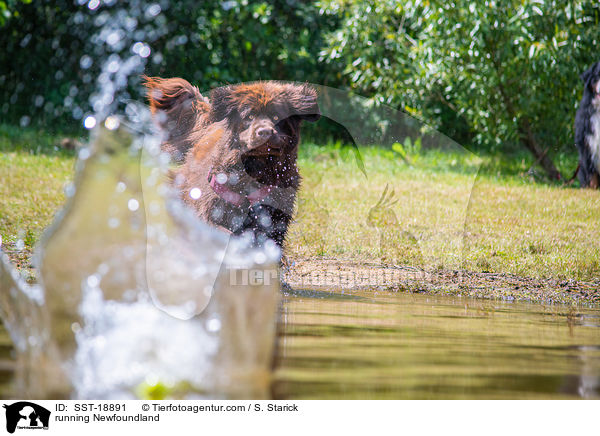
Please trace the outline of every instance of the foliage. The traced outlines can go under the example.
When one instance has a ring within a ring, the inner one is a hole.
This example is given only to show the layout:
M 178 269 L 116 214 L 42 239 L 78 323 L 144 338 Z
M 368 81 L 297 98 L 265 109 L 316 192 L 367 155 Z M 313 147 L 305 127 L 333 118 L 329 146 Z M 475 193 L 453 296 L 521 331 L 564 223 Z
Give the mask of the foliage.
M 321 53 L 323 61 L 345 66 L 344 73 L 349 84 L 359 92 L 373 94 L 380 102 L 401 107 L 460 140 L 472 134 L 476 146 L 526 146 L 549 172 L 550 166 L 544 159 L 565 147 L 572 147 L 572 124 L 581 89 L 578 75 L 597 59 L 600 4 L 596 2 L 557 0 L 518 0 L 474 2 L 465 0 L 445 1 L 413 1 L 375 0 L 367 2 L 356 0 L 325 0 L 320 3 L 328 14 L 343 14 L 344 22 L 330 38 L 328 48 Z M 463 126 L 457 131 L 455 122 L 465 122 Z
M 261 79 L 305 81 L 346 89 L 407 112 L 475 151 L 528 149 L 551 177 L 557 178 L 556 160 L 565 153 L 574 153 L 572 129 L 574 113 L 582 88 L 578 75 L 597 59 L 600 3 L 589 0 L 482 0 L 478 2 L 463 0 L 322 0 L 313 3 L 300 0 L 219 0 L 191 1 L 141 0 L 131 3 L 63 0 L 0 0 L 0 47 L 0 118 L 24 126 L 33 121 L 51 126 L 81 126 L 81 117 L 92 110 L 98 78 L 111 55 L 121 60 L 132 54 L 133 42 L 147 44 L 151 52 L 146 61 L 146 75 L 183 76 L 204 90 L 228 83 Z M 348 139 L 343 127 L 324 119 L 317 127 L 322 138 Z M 124 98 L 141 99 L 138 76 L 132 76 Z M 109 44 L 111 23 L 122 23 L 125 31 Z M 309 134 L 316 139 L 315 126 L 308 126 Z
M 18 2 L 26 4 L 31 3 L 32 0 L 0 0 L 0 28 L 10 19 L 14 16 L 18 16 L 18 13 L 14 10 Z
M 31 120 L 51 121 L 58 118 L 63 123 L 79 123 L 84 113 L 91 111 L 90 98 L 96 90 L 96 80 L 101 73 L 101 64 L 115 54 L 121 61 L 131 54 L 133 42 L 138 41 L 148 45 L 151 50 L 145 73 L 149 75 L 176 76 L 185 77 L 204 90 L 229 83 L 262 79 L 309 81 L 335 86 L 336 82 L 318 66 L 318 51 L 323 44 L 323 35 L 336 25 L 336 17 L 318 15 L 315 5 L 298 0 L 257 1 L 253 0 L 207 0 L 200 2 L 189 0 L 157 3 L 133 2 L 127 7 L 101 5 L 92 10 L 83 2 L 75 3 L 71 0 L 40 0 L 31 4 L 14 5 L 20 18 L 8 21 L 0 34 L 0 45 L 6 49 L 0 54 L 0 115 L 6 120 L 26 124 Z M 140 99 L 139 76 L 130 79 L 130 97 Z M 123 22 L 126 32 L 119 31 L 114 43 L 108 44 L 114 24 Z

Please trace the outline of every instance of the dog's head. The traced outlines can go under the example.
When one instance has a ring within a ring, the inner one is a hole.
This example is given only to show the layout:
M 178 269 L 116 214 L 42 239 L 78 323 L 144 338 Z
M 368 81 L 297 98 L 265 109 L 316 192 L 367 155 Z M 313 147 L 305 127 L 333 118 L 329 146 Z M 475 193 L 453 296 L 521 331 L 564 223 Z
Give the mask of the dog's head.
M 585 84 L 587 92 L 588 90 L 593 96 L 593 100 L 600 103 L 600 62 L 597 62 L 580 76 Z
M 298 146 L 300 125 L 303 120 L 312 121 L 318 120 L 320 116 L 316 91 L 308 85 L 289 84 L 272 81 L 227 86 L 215 89 L 211 94 L 211 117 L 214 122 L 226 120 L 238 141 L 243 153 L 248 156 L 279 156 L 294 150 Z

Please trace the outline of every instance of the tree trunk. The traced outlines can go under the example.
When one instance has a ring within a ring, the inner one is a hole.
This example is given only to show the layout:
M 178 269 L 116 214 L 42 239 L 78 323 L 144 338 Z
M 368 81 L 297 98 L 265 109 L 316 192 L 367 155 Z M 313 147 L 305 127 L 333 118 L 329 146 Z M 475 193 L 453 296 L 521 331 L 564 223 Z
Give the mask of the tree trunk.
M 543 149 L 539 145 L 532 130 L 529 120 L 526 116 L 517 116 L 512 101 L 507 94 L 501 81 L 499 84 L 499 90 L 504 102 L 505 108 L 510 117 L 517 120 L 520 139 L 521 143 L 532 153 L 536 160 L 536 164 L 540 164 L 548 176 L 553 180 L 563 180 L 562 176 L 551 159 Z
M 497 74 L 498 80 L 498 88 L 506 110 L 511 119 L 517 119 L 517 125 L 521 143 L 532 153 L 536 160 L 534 165 L 539 163 L 549 177 L 553 180 L 562 180 L 563 178 L 553 162 L 547 154 L 539 145 L 532 130 L 529 120 L 526 116 L 518 116 L 511 99 L 504 87 L 504 84 L 501 79 L 503 76 L 503 69 L 501 63 L 497 61 L 494 49 L 490 50 L 491 44 L 486 40 L 486 45 L 491 56 L 491 61 Z
M 542 150 L 537 142 L 527 118 L 524 117 L 519 119 L 519 131 L 521 135 L 521 141 L 530 151 L 536 159 L 536 163 L 539 163 L 550 178 L 554 180 L 562 180 L 563 178 L 553 162 L 547 154 L 547 150 Z

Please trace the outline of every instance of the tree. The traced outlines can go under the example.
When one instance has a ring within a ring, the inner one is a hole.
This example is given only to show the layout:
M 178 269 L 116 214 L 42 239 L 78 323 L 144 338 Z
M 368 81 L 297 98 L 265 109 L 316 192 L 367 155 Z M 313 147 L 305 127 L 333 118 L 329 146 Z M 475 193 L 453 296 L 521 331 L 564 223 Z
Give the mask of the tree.
M 5 121 L 17 121 L 21 119 L 42 120 L 56 126 L 57 117 L 67 124 L 81 118 L 91 108 L 102 66 L 115 54 L 122 60 L 130 55 L 135 42 L 145 43 L 151 51 L 147 61 L 145 73 L 149 75 L 181 76 L 199 86 L 202 91 L 229 83 L 263 79 L 309 81 L 336 86 L 337 74 L 328 74 L 318 62 L 318 53 L 323 45 L 323 35 L 336 27 L 339 21 L 336 16 L 320 15 L 314 3 L 297 0 L 186 0 L 171 2 L 148 0 L 133 2 L 98 2 L 93 9 L 87 3 L 70 0 L 41 0 L 28 4 L 28 0 L 7 0 L 13 17 L 4 24 L 0 35 L 0 117 Z M 135 86 L 140 77 L 131 77 L 130 97 L 142 100 Z M 117 36 L 112 44 L 106 44 L 109 33 Z
M 15 10 L 18 3 L 29 4 L 33 0 L 0 0 L 0 27 L 2 27 L 8 20 L 14 16 L 18 16 L 18 14 Z
M 530 151 L 549 177 L 555 180 L 562 178 L 551 157 L 562 148 L 572 146 L 572 124 L 581 89 L 578 74 L 596 60 L 600 3 L 560 0 L 491 0 L 477 3 L 465 0 L 443 1 L 409 1 L 402 4 L 393 0 L 373 0 L 369 2 L 332 0 L 321 2 L 325 11 L 345 14 L 345 22 L 336 33 L 330 36 L 328 49 L 322 53 L 323 60 L 353 65 L 344 71 L 353 88 L 364 93 L 373 93 L 381 102 L 397 105 L 448 134 L 448 116 L 454 114 L 466 121 L 477 146 L 504 146 L 515 144 Z

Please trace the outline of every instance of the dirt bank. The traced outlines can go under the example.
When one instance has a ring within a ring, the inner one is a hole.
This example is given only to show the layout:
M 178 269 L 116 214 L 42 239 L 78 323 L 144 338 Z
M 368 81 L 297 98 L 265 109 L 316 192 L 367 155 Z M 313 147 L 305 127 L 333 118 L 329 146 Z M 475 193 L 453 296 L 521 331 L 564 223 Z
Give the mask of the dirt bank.
M 443 270 L 439 271 L 424 271 L 406 266 L 385 266 L 374 264 L 318 258 L 297 258 L 289 261 L 289 266 L 284 273 L 285 280 L 294 289 L 383 289 L 392 291 L 473 297 L 491 299 L 528 301 L 540 303 L 554 303 L 588 305 L 600 305 L 600 281 L 594 283 L 569 280 L 562 281 L 549 279 L 537 279 L 506 274 Z
M 600 281 L 590 282 L 571 280 L 538 279 L 501 273 L 480 273 L 461 270 L 424 271 L 408 266 L 383 266 L 379 264 L 327 258 L 297 258 L 288 260 L 288 267 L 284 269 L 284 281 L 294 289 L 380 289 L 392 291 L 460 296 L 493 299 L 527 301 L 549 304 L 555 303 L 600 306 Z M 27 274 L 30 282 L 34 282 L 35 275 L 30 260 L 30 253 L 22 252 L 8 252 L 9 256 L 14 264 Z

